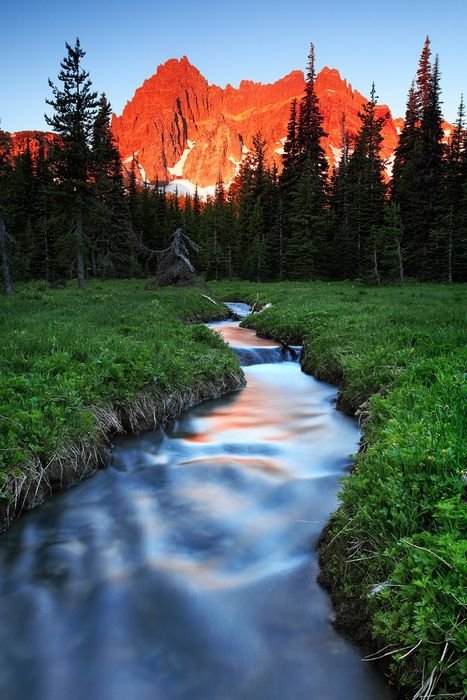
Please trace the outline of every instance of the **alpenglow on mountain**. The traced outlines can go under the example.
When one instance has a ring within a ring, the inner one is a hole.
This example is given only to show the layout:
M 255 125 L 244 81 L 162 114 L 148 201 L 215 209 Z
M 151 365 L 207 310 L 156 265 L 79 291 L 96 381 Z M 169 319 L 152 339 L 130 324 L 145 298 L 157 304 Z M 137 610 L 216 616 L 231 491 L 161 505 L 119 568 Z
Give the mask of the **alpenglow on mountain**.
M 226 185 L 233 179 L 245 154 L 251 149 L 253 137 L 258 131 L 267 142 L 267 153 L 270 163 L 275 162 L 281 170 L 281 156 L 286 135 L 292 98 L 300 99 L 304 92 L 305 80 L 302 71 L 296 70 L 272 84 L 264 84 L 243 80 L 237 89 L 228 84 L 224 89 L 208 82 L 187 58 L 171 59 L 159 67 L 154 75 L 145 81 L 126 105 L 121 116 L 113 116 L 112 129 L 117 141 L 124 164 L 128 169 L 134 157 L 137 172 L 142 180 L 171 182 L 170 190 L 177 188 L 180 193 L 193 191 L 196 183 L 200 189 L 213 187 L 220 176 Z M 324 119 L 324 128 L 328 135 L 325 140 L 326 153 L 331 166 L 339 160 L 342 141 L 342 117 L 345 113 L 346 129 L 352 137 L 358 132 L 360 125 L 359 113 L 367 99 L 341 78 L 337 70 L 324 67 L 316 77 L 316 89 Z M 384 126 L 382 156 L 390 163 L 398 138 L 398 129 L 386 105 L 379 105 L 378 114 L 389 114 Z
M 292 98 L 300 99 L 304 93 L 305 81 L 303 71 L 296 70 L 273 83 L 264 85 L 243 79 L 238 88 L 227 85 L 224 89 L 209 83 L 186 57 L 170 60 L 159 66 L 155 74 L 144 81 L 124 108 L 121 116 L 113 115 L 112 130 L 117 142 L 125 169 L 129 171 L 134 159 L 137 178 L 142 181 L 168 183 L 168 190 L 193 193 L 197 184 L 201 195 L 212 193 L 220 176 L 228 186 L 238 171 L 242 160 L 251 148 L 254 135 L 259 132 L 267 143 L 267 156 L 271 165 L 275 162 L 280 172 L 282 165 L 281 157 L 286 136 Z M 330 167 L 336 165 L 341 155 L 343 115 L 350 139 L 357 134 L 361 123 L 358 115 L 367 100 L 333 69 L 325 67 L 317 75 L 315 86 L 324 120 L 324 128 L 327 134 L 324 144 Z M 0 132 L 0 151 L 14 157 L 29 147 L 34 157 L 41 145 L 47 151 L 54 138 L 53 134 L 37 131 L 24 131 L 11 134 Z M 404 122 L 401 118 L 393 119 L 388 106 L 378 105 L 377 114 L 387 116 L 383 129 L 382 157 L 386 160 L 388 176 L 391 171 L 394 151 Z M 449 136 L 452 126 L 444 122 L 445 138 Z

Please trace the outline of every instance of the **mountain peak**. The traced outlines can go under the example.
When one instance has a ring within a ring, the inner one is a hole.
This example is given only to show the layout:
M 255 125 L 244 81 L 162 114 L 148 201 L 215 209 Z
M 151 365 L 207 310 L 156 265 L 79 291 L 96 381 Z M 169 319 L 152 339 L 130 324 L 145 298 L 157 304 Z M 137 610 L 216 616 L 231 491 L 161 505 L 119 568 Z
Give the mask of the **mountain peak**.
M 156 73 L 145 81 L 125 107 L 121 116 L 113 118 L 112 129 L 118 143 L 124 163 L 136 157 L 141 177 L 153 181 L 189 181 L 205 188 L 215 184 L 220 171 L 226 184 L 234 177 L 245 154 L 251 148 L 254 135 L 259 131 L 267 142 L 267 158 L 281 167 L 282 156 L 292 98 L 300 99 L 304 92 L 305 82 L 303 71 L 296 70 L 270 84 L 264 84 L 245 79 L 240 82 L 238 88 L 228 85 L 223 89 L 208 82 L 186 56 L 170 59 L 158 67 Z M 324 144 L 329 161 L 333 165 L 340 155 L 342 113 L 346 114 L 347 129 L 354 135 L 361 125 L 358 114 L 367 98 L 353 89 L 335 68 L 324 67 L 317 75 L 316 88 L 324 118 L 324 128 L 328 135 Z M 384 128 L 383 158 L 391 155 L 397 142 L 397 131 L 390 118 Z

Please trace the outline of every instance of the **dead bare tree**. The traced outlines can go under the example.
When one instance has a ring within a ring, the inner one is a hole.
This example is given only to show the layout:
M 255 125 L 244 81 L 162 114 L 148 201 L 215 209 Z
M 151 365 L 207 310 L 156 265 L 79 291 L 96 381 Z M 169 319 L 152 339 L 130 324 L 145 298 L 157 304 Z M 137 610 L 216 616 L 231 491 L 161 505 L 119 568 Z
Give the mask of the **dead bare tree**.
M 184 232 L 182 228 L 177 228 L 172 235 L 170 244 L 166 249 L 159 251 L 154 251 L 146 248 L 146 251 L 154 255 L 157 255 L 159 259 L 155 276 L 153 280 L 149 283 L 148 287 L 158 287 L 171 285 L 184 286 L 191 284 L 196 280 L 196 272 L 194 267 L 189 258 L 189 248 L 196 252 L 199 251 L 199 246 L 190 239 Z

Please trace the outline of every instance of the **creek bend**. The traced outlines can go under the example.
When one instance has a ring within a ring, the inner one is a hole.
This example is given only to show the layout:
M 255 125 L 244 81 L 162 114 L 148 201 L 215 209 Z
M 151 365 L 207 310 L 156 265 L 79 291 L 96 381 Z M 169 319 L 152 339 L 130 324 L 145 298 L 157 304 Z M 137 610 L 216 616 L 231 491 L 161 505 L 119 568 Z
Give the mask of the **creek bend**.
M 12 700 L 282 700 L 386 700 L 393 696 L 373 665 L 362 662 L 360 652 L 338 635 L 329 622 L 332 611 L 328 597 L 315 582 L 318 568 L 315 546 L 330 512 L 336 508 L 339 478 L 345 473 L 350 453 L 356 451 L 359 437 L 355 422 L 335 410 L 336 388 L 309 377 L 273 342 L 260 339 L 231 321 L 212 325 L 238 350 L 247 378 L 247 388 L 217 400 L 208 401 L 180 415 L 168 428 L 118 440 L 109 468 L 21 518 L 0 541 L 0 696 Z

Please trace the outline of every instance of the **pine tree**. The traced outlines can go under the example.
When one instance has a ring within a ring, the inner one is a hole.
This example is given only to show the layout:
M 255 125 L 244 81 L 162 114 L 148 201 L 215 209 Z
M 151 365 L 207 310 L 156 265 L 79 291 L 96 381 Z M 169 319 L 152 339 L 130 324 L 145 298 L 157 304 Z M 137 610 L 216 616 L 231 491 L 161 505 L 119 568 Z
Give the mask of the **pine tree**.
M 348 176 L 349 154 L 349 136 L 347 132 L 345 114 L 342 114 L 342 136 L 341 157 L 339 163 L 332 176 L 330 188 L 330 229 L 332 238 L 329 247 L 330 268 L 329 275 L 332 279 L 350 279 L 355 277 L 358 266 L 357 248 L 354 241 L 350 227 L 349 213 L 350 201 Z
M 97 101 L 97 93 L 93 92 L 89 74 L 82 67 L 82 60 L 85 55 L 78 38 L 73 48 L 66 42 L 67 54 L 61 63 L 61 70 L 57 78 L 63 86 L 56 86 L 49 78 L 49 84 L 53 94 L 53 99 L 45 101 L 54 109 L 52 117 L 45 116 L 47 123 L 60 137 L 54 150 L 54 162 L 55 176 L 62 198 L 65 217 L 71 224 L 71 230 L 74 235 L 79 288 L 83 288 L 85 284 L 85 254 L 86 250 L 85 219 L 89 209 L 89 186 L 90 142 L 96 115 Z
M 440 92 L 439 62 L 437 56 L 432 67 L 430 40 L 427 36 L 419 62 L 416 81 L 410 88 L 404 127 L 396 150 L 391 190 L 392 201 L 399 205 L 405 240 L 407 275 L 422 278 L 439 277 L 440 271 L 438 263 L 440 219 L 442 215 L 440 198 L 442 190 L 444 147 L 442 141 L 443 137 Z
M 36 277 L 44 279 L 51 283 L 57 280 L 59 276 L 56 267 L 56 241 L 58 233 L 54 204 L 55 200 L 55 186 L 51 172 L 49 159 L 43 144 L 41 143 L 34 164 L 34 186 L 35 190 L 33 215 L 36 231 L 36 245 L 35 254 L 31 263 L 32 268 Z
M 421 117 L 427 108 L 429 97 L 432 74 L 430 57 L 431 59 L 431 44 L 429 36 L 427 36 L 421 54 L 417 71 L 416 85 L 417 85 L 416 95 L 417 101 L 417 109 Z
M 285 275 L 290 278 L 298 278 L 308 277 L 320 271 L 317 264 L 326 239 L 327 173 L 327 162 L 322 144 L 322 140 L 326 135 L 322 126 L 323 118 L 319 108 L 319 102 L 315 88 L 316 75 L 315 70 L 315 53 L 313 44 L 311 44 L 307 70 L 305 93 L 300 103 L 298 119 L 296 115 L 296 108 L 292 106 L 287 139 L 284 146 L 286 169 L 281 178 L 282 192 L 282 216 L 284 224 L 285 253 L 284 262 Z M 299 259 L 305 252 L 315 258 L 305 261 Z M 305 211 L 299 212 L 300 202 L 305 207 Z M 303 241 L 298 240 L 302 235 Z M 297 265 L 296 271 L 293 264 Z
M 12 292 L 12 285 L 10 267 L 10 248 L 12 241 L 7 229 L 11 195 L 11 180 L 12 170 L 8 155 L 10 152 L 10 137 L 4 132 L 0 130 L 0 254 L 2 270 L 3 292 L 9 296 Z
M 364 106 L 360 116 L 362 126 L 357 136 L 354 150 L 349 160 L 348 171 L 349 215 L 349 225 L 356 249 L 357 265 L 356 274 L 361 277 L 372 276 L 375 281 L 380 282 L 379 260 L 381 241 L 380 232 L 383 222 L 386 190 L 384 180 L 384 165 L 380 153 L 382 138 L 381 130 L 386 118 L 377 116 L 377 97 L 373 83 L 369 100 Z
M 315 88 L 316 75 L 315 68 L 315 54 L 314 45 L 311 43 L 306 80 L 305 93 L 301 101 L 298 120 L 297 143 L 297 156 L 299 168 L 303 169 L 309 158 L 309 162 L 306 166 L 322 181 L 324 189 L 327 177 L 327 162 L 321 140 L 327 135 L 322 126 L 323 118 L 319 106 L 319 100 Z
M 130 214 L 124 190 L 121 159 L 111 131 L 111 106 L 104 93 L 99 98 L 98 109 L 92 130 L 91 147 L 90 173 L 92 180 L 92 205 L 90 227 L 90 253 L 92 270 L 94 277 L 99 273 L 102 277 L 127 275 L 135 254 Z
M 282 160 L 283 168 L 281 176 L 281 187 L 282 191 L 285 195 L 290 194 L 297 182 L 298 164 L 298 134 L 297 111 L 297 99 L 295 98 L 291 102 L 290 116 L 287 129 L 287 134 L 283 149 Z
M 431 279 L 439 277 L 441 273 L 437 259 L 437 243 L 442 186 L 444 150 L 439 80 L 440 80 L 438 57 L 436 56 L 431 76 L 425 108 L 422 114 L 420 131 L 421 141 L 420 155 L 417 165 L 419 176 L 420 199 L 419 218 L 419 224 L 415 243 L 419 257 L 419 274 L 426 279 Z
M 11 198 L 10 231 L 16 243 L 12 249 L 11 262 L 16 279 L 26 280 L 32 277 L 31 260 L 35 252 L 35 239 L 33 229 L 32 220 L 35 204 L 34 169 L 29 140 L 24 151 L 14 158 L 14 165 L 11 176 Z
M 404 270 L 404 229 L 400 212 L 400 206 L 391 200 L 385 207 L 383 227 L 381 231 L 381 249 L 380 260 L 382 272 L 386 279 L 397 279 L 400 285 L 403 285 L 405 277 Z
M 437 244 L 436 250 L 432 251 L 437 257 L 438 278 L 449 282 L 466 280 L 467 255 L 467 132 L 465 128 L 465 109 L 462 95 L 461 98 L 457 118 L 447 150 L 440 207 L 438 213 L 438 226 L 432 237 Z
M 285 274 L 288 279 L 303 280 L 311 279 L 315 273 L 315 257 L 316 249 L 313 238 L 313 234 L 322 224 L 322 192 L 312 167 L 310 155 L 306 161 L 296 189 L 293 193 L 290 211 L 291 234 L 287 246 L 285 254 Z

